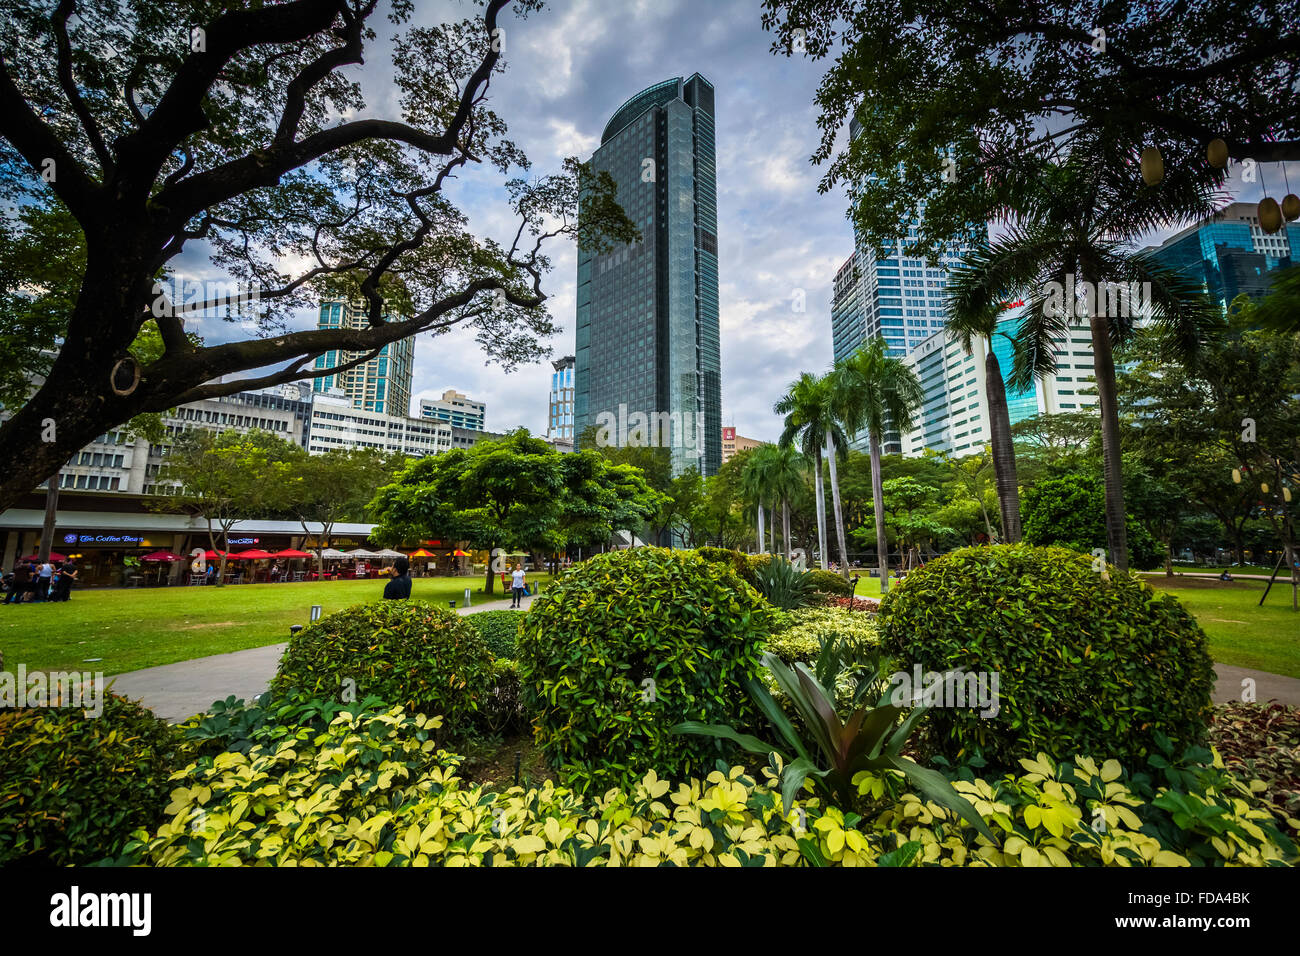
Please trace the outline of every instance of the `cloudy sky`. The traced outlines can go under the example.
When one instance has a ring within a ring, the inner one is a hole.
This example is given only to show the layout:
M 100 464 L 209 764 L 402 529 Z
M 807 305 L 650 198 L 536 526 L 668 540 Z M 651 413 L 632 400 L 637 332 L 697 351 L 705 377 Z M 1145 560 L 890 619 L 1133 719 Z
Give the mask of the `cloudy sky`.
M 771 35 L 761 30 L 759 0 L 557 0 L 524 21 L 505 20 L 506 73 L 494 79 L 490 92 L 493 108 L 509 123 L 509 137 L 525 150 L 537 175 L 557 170 L 565 156 L 589 158 L 610 115 L 629 97 L 660 80 L 701 72 L 716 89 L 723 425 L 735 425 L 742 435 L 773 441 L 779 433 L 779 419 L 770 411 L 787 384 L 802 370 L 823 370 L 831 361 L 830 304 L 833 274 L 853 250 L 844 193 L 817 194 L 820 171 L 807 160 L 818 141 L 813 95 L 824 65 L 770 53 Z M 471 331 L 417 338 L 413 406 L 452 387 L 487 403 L 487 428 L 498 431 L 522 425 L 539 434 L 545 432 L 550 365 L 546 359 L 508 373 L 485 362 Z M 499 173 L 481 168 L 467 172 L 446 192 L 467 212 L 477 233 L 508 241 L 514 230 Z M 550 342 L 555 357 L 573 352 L 576 257 L 572 243 L 551 246 L 555 267 L 544 286 L 559 332 Z M 382 44 L 360 69 L 371 113 L 381 116 L 396 93 L 391 81 L 393 64 Z M 472 17 L 479 8 L 462 0 L 417 3 L 419 22 Z M 791 303 L 797 289 L 803 291 L 807 310 L 796 313 Z M 299 325 L 313 326 L 315 314 L 303 313 Z

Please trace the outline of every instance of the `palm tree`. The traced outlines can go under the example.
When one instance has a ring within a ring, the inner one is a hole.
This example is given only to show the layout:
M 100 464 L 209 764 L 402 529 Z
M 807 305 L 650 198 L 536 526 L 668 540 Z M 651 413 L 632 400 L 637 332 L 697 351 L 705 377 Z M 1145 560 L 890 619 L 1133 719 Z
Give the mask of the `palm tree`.
M 742 492 L 746 499 L 756 502 L 757 512 L 757 553 L 764 553 L 765 525 L 764 503 L 771 493 L 771 467 L 769 450 L 771 446 L 764 445 L 757 448 L 750 454 L 742 472 L 741 483 Z
M 1088 323 L 1094 357 L 1094 377 L 1100 407 L 1107 536 L 1112 564 L 1127 570 L 1128 562 L 1113 348 L 1129 340 L 1140 312 L 1150 319 L 1172 357 L 1190 362 L 1221 312 L 1200 288 L 1178 272 L 1161 267 L 1149 254 L 1131 251 L 1133 245 L 1155 230 L 1205 218 L 1220 206 L 1222 174 L 1191 158 L 1168 165 L 1166 178 L 1156 187 L 1142 184 L 1135 145 L 1093 130 L 1078 137 L 1070 154 L 1056 162 L 1040 157 L 1019 158 L 1000 175 L 1014 199 L 1006 214 L 1007 232 L 967 259 L 962 310 L 972 312 L 1008 299 L 1025 300 L 1022 325 L 1015 338 L 1015 358 L 1009 384 L 1018 389 L 1028 388 L 1036 377 L 1056 372 L 1055 348 L 1078 324 Z M 1140 289 L 1136 309 L 1130 289 Z
M 774 405 L 774 412 L 785 416 L 784 426 L 779 445 L 789 447 L 798 440 L 801 450 L 812 466 L 815 486 L 815 502 L 821 567 L 828 570 L 829 560 L 827 544 L 825 506 L 821 461 L 825 443 L 842 448 L 845 444 L 843 431 L 831 408 L 831 381 L 826 377 L 805 372 L 788 387 L 786 395 Z
M 774 501 L 779 500 L 782 508 L 782 529 L 786 559 L 790 560 L 792 556 L 790 525 L 790 500 L 803 480 L 803 473 L 806 466 L 805 458 L 793 446 L 772 446 L 769 476 L 774 497 Z M 775 538 L 775 510 L 773 516 L 773 535 Z
M 856 434 L 865 430 L 868 434 L 880 580 L 882 596 L 888 589 L 888 546 L 884 521 L 883 494 L 880 461 L 883 439 L 890 427 L 902 434 L 912 427 L 915 414 L 924 402 L 924 392 L 914 372 L 900 359 L 889 355 L 884 337 L 877 337 L 837 365 L 833 375 L 832 406 L 845 432 Z
M 947 328 L 956 334 L 968 355 L 973 353 L 972 340 L 977 336 L 985 342 L 985 386 L 995 479 L 999 501 L 1003 542 L 1018 543 L 1022 536 L 1015 452 L 1003 375 L 994 347 L 994 336 L 999 335 L 1015 340 L 997 327 L 1006 310 L 1002 302 L 989 302 L 978 282 L 978 272 L 964 266 L 953 271 L 949 279 Z

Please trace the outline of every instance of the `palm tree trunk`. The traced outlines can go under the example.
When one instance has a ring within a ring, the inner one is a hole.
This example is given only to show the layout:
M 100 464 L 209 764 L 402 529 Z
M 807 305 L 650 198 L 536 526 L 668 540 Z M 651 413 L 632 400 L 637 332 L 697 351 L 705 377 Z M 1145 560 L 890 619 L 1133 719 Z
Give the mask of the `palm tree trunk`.
M 828 570 L 829 561 L 827 543 L 825 506 L 821 454 L 820 449 L 814 460 L 815 492 L 815 505 L 821 570 Z
M 757 549 L 756 553 L 762 553 L 764 546 L 764 536 L 765 532 L 764 521 L 764 508 L 760 499 L 757 506 Z
M 1089 319 L 1094 358 L 1094 376 L 1100 404 L 1107 541 L 1112 563 L 1122 571 L 1128 570 L 1128 560 L 1119 427 L 1117 410 L 1116 379 L 1107 318 L 1095 312 Z M 1085 265 L 1082 271 L 1083 278 L 1097 289 L 1097 275 Z
M 881 592 L 882 598 L 888 590 L 888 558 L 887 543 L 883 510 L 883 489 L 880 462 L 880 443 L 877 435 L 873 432 L 869 436 L 873 505 L 875 519 Z
M 993 462 L 1002 524 L 1002 540 L 1010 544 L 1019 542 L 1022 536 L 1014 444 L 1011 437 L 1008 405 L 999 361 L 989 340 L 985 359 L 986 393 L 988 402 Z
M 782 511 L 783 535 L 787 562 L 792 559 L 792 553 L 790 531 L 790 521 L 789 502 L 787 497 L 782 497 Z
M 841 574 L 847 578 L 848 574 L 848 564 L 843 512 L 838 481 L 836 456 L 832 441 L 832 435 L 828 429 L 825 436 L 826 447 L 825 451 L 829 462 L 831 484 L 836 523 L 837 544 L 841 558 Z

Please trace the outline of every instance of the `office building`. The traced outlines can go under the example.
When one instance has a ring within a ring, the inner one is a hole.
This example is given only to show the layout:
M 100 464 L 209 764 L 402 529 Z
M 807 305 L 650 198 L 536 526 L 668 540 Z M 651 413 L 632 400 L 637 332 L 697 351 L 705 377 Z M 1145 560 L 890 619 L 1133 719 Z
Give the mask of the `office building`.
M 356 408 L 372 412 L 402 416 L 410 415 L 414 353 L 414 337 L 399 340 L 383 347 L 378 355 L 345 371 L 313 379 L 315 391 L 326 392 L 338 387 Z M 320 329 L 364 329 L 369 327 L 368 306 L 365 301 L 339 298 L 321 301 L 318 325 Z M 334 368 L 360 357 L 362 353 L 343 350 L 331 350 L 316 358 L 315 369 Z M 400 320 L 398 316 L 384 316 L 387 321 Z
M 388 453 L 399 453 L 412 457 L 423 457 L 449 450 L 452 446 L 452 426 L 444 422 L 406 416 L 388 415 L 359 408 L 339 389 L 328 392 L 313 392 L 308 437 L 308 451 L 316 455 L 335 449 L 375 448 Z
M 553 370 L 548 400 L 548 425 L 546 435 L 548 439 L 559 439 L 567 441 L 572 445 L 574 438 L 574 380 L 575 356 L 566 356 L 553 362 Z
M 756 448 L 763 444 L 761 441 L 737 435 L 735 427 L 722 427 L 721 444 L 721 455 L 723 464 L 739 452 Z
M 941 328 L 909 353 L 904 360 L 913 370 L 922 384 L 924 403 L 916 416 L 915 425 L 907 434 L 886 440 L 884 452 L 918 456 L 928 450 L 958 458 L 979 452 L 982 447 L 991 443 L 985 369 L 987 342 L 973 337 L 969 356 L 955 334 Z M 1086 326 L 1072 327 L 1068 336 L 1054 338 L 1057 369 L 1055 375 L 1038 378 L 1028 390 L 1014 390 L 1004 382 L 1011 372 L 1013 357 L 1008 336 L 1013 336 L 1019 328 L 1020 317 L 1009 317 L 1000 323 L 999 334 L 994 337 L 994 350 L 1001 368 L 1011 425 L 1040 413 L 1053 414 L 1093 407 L 1097 402 L 1093 381 L 1094 367 L 1090 333 Z
M 721 410 L 714 119 L 714 88 L 701 75 L 666 80 L 637 93 L 613 114 L 590 161 L 594 171 L 608 173 L 618 185 L 617 199 L 641 233 L 641 240 L 598 254 L 590 248 L 578 249 L 574 405 L 574 431 L 579 443 L 587 426 L 605 427 L 605 434 L 670 448 L 675 475 L 693 466 L 706 476 L 715 473 L 721 462 L 720 429 Z M 631 430 L 607 427 L 615 420 L 634 423 Z M 646 432 L 636 431 L 638 419 L 651 422 Z
M 1295 251 L 1300 247 L 1300 223 L 1284 223 L 1283 228 L 1271 235 L 1264 232 L 1258 222 L 1257 205 L 1250 203 L 1232 203 L 1213 217 L 1184 229 L 1158 246 L 1144 250 L 1165 266 L 1179 271 L 1201 284 L 1208 294 L 1225 308 L 1241 293 L 1257 298 L 1269 292 L 1273 271 L 1290 266 L 1296 259 Z
M 455 427 L 469 430 L 482 431 L 485 426 L 485 403 L 475 401 L 453 389 L 444 392 L 441 399 L 420 399 L 420 418 L 445 422 Z

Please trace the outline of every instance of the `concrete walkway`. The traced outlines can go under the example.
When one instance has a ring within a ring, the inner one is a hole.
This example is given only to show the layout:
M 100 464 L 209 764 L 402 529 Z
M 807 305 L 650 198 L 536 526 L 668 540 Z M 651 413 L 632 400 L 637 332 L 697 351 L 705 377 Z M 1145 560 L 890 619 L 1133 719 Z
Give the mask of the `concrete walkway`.
M 142 702 L 160 717 L 174 723 L 208 709 L 214 701 L 223 700 L 232 695 L 247 700 L 265 692 L 276 672 L 287 642 L 173 663 L 120 674 L 107 679 L 114 692 Z M 506 601 L 493 601 L 468 608 L 460 607 L 456 612 L 463 615 L 489 610 L 509 609 Z M 523 597 L 523 607 L 527 608 L 532 602 L 532 595 Z

